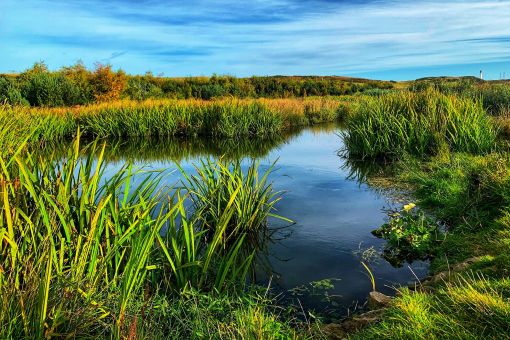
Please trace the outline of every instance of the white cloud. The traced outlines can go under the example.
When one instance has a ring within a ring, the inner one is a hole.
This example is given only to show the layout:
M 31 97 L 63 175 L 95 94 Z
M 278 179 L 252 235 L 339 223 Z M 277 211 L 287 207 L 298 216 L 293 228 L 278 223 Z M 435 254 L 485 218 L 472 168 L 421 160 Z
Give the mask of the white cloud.
M 4 70 L 23 69 L 36 60 L 44 59 L 54 68 L 83 58 L 89 65 L 94 61 L 107 58 L 114 53 L 125 53 L 114 60 L 115 64 L 132 72 L 143 72 L 149 69 L 171 75 L 209 74 L 215 72 L 241 75 L 264 74 L 354 74 L 405 68 L 497 62 L 510 58 L 510 42 L 493 38 L 510 38 L 510 1 L 371 1 L 361 4 L 322 2 L 317 0 L 307 1 L 261 1 L 246 3 L 222 1 L 193 1 L 185 5 L 177 3 L 153 1 L 139 3 L 125 2 L 93 2 L 86 5 L 82 2 L 65 3 L 29 0 L 22 6 L 13 0 L 6 0 L 3 5 L 3 14 L 0 18 L 0 64 Z

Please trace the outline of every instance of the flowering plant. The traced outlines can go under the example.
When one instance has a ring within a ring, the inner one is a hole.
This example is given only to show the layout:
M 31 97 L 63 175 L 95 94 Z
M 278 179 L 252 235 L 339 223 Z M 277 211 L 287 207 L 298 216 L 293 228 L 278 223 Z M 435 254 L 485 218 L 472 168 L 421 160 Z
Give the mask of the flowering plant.
M 404 260 L 411 261 L 414 259 L 423 259 L 430 256 L 431 249 L 438 238 L 439 230 L 438 225 L 421 211 L 419 211 L 414 203 L 410 203 L 403 206 L 402 210 L 392 210 L 388 211 L 389 221 L 371 233 L 388 241 L 384 253 L 387 260 L 396 265 L 401 265 Z

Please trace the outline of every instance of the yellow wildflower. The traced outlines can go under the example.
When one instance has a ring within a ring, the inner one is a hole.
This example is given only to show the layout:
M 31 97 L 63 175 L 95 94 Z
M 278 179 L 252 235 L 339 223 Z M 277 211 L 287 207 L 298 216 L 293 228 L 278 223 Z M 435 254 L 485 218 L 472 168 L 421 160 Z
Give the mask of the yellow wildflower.
M 413 203 L 409 203 L 409 204 L 404 205 L 403 209 L 407 212 L 411 210 L 417 206 Z

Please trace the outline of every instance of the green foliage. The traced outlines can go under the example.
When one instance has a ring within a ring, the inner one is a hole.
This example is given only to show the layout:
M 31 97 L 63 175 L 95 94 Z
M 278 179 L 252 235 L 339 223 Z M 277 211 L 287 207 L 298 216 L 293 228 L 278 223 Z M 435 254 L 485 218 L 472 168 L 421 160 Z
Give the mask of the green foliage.
M 272 302 L 255 291 L 244 295 L 232 294 L 205 294 L 193 290 L 189 290 L 177 298 L 168 299 L 159 295 L 146 306 L 146 313 L 152 316 L 140 322 L 144 322 L 141 330 L 138 334 L 139 338 L 156 339 L 247 339 L 301 339 L 312 338 L 312 333 L 304 329 L 296 329 L 290 326 L 293 320 L 281 310 L 272 306 Z M 288 321 L 282 322 L 278 316 L 286 316 Z M 296 325 L 300 323 L 296 320 Z
M 493 85 L 487 85 L 481 86 L 474 91 L 474 95 L 480 97 L 486 110 L 493 115 L 499 115 L 508 114 L 510 111 L 510 84 L 495 84 Z
M 275 205 L 281 198 L 282 193 L 272 191 L 272 185 L 267 180 L 272 171 L 272 166 L 261 176 L 258 171 L 258 164 L 254 161 L 244 171 L 240 161 L 236 161 L 229 163 L 221 159 L 217 161 L 208 160 L 201 163 L 200 167 L 196 167 L 196 175 L 189 175 L 181 168 L 181 173 L 185 179 L 183 185 L 188 193 L 194 209 L 202 219 L 201 223 L 207 226 L 208 232 L 215 232 L 215 223 L 221 214 L 228 206 L 232 206 L 234 211 L 227 226 L 227 234 L 234 239 L 241 235 L 247 235 L 250 244 L 257 244 L 267 227 L 267 216 L 271 216 L 291 222 L 291 221 L 275 214 Z
M 403 167 L 400 175 L 401 179 L 415 185 L 416 191 L 416 197 L 420 199 L 420 203 L 434 210 L 437 217 L 455 226 L 475 230 L 499 217 L 504 210 L 510 205 L 510 180 L 509 163 L 506 156 L 498 154 L 493 154 L 485 156 L 474 156 L 463 154 L 447 154 L 432 159 L 426 163 L 412 165 L 408 163 Z
M 195 98 L 199 98 L 209 100 L 207 99 L 217 98 L 225 96 L 227 92 L 226 92 L 225 88 L 218 84 L 207 84 L 205 85 L 200 85 L 195 87 L 193 91 L 193 97 Z
M 273 135 L 283 130 L 282 116 L 270 110 L 265 106 L 256 102 L 243 102 L 232 100 L 219 103 L 204 104 L 199 102 L 169 102 L 163 105 L 139 106 L 106 106 L 78 117 L 79 123 L 86 134 L 103 137 L 108 136 L 163 136 L 186 135 L 203 135 L 220 137 L 265 136 Z
M 21 105 L 27 105 L 28 103 L 23 97 L 20 91 L 16 86 L 13 80 L 6 77 L 0 77 L 0 104 Z
M 510 85 L 506 82 L 486 82 L 476 78 L 448 79 L 439 78 L 431 80 L 422 80 L 414 81 L 409 87 L 410 90 L 416 92 L 426 91 L 432 89 L 444 94 L 450 95 L 454 95 L 465 98 L 470 98 L 474 100 L 478 100 L 482 103 L 485 110 L 492 115 L 502 115 L 507 113 L 510 109 Z
M 46 72 L 39 73 L 33 73 L 26 76 L 21 89 L 24 98 L 33 106 L 61 106 L 73 103 L 66 103 L 67 100 L 72 99 L 75 94 L 75 89 L 71 83 L 64 77 Z
M 491 121 L 480 104 L 469 99 L 462 99 L 433 92 L 413 93 L 401 92 L 377 97 L 368 97 L 361 101 L 358 112 L 347 122 L 347 130 L 344 134 L 346 151 L 350 157 L 364 159 L 375 159 L 379 158 L 394 159 L 400 158 L 407 153 L 421 157 L 429 155 L 433 155 L 443 148 L 447 148 L 453 151 L 463 151 L 473 153 L 485 153 L 494 149 L 497 132 Z
M 203 99 L 207 100 L 224 97 L 249 98 L 283 98 L 317 96 L 334 96 L 388 89 L 394 87 L 391 82 L 352 78 L 334 77 L 286 77 L 282 76 L 239 78 L 228 76 L 174 78 L 156 77 L 149 73 L 142 76 L 130 76 L 121 71 L 114 72 L 111 65 L 96 64 L 95 70 L 88 70 L 81 61 L 72 66 L 62 68 L 55 72 L 50 72 L 44 62 L 39 62 L 22 74 L 11 77 L 13 86 L 5 90 L 0 80 L 0 99 L 4 102 L 6 95 L 10 104 L 18 104 L 28 102 L 33 106 L 62 106 L 81 105 L 96 101 L 110 101 L 124 96 L 137 101 L 152 98 Z
M 90 103 L 94 101 L 93 88 L 90 82 L 91 75 L 82 62 L 77 62 L 74 66 L 64 67 L 57 73 L 61 74 L 73 84 L 72 96 L 67 100 L 66 105 L 81 105 Z
M 399 339 L 435 339 L 448 338 L 471 339 L 504 338 L 510 330 L 510 282 L 508 278 L 496 281 L 477 275 L 465 275 L 439 289 L 435 294 L 428 294 L 420 292 L 412 292 L 407 289 L 401 290 L 401 296 L 396 299 L 383 317 L 381 322 L 372 326 L 353 337 L 355 339 L 380 339 L 384 338 Z
M 9 158 L 1 158 L 0 187 L 0 267 L 0 337 L 12 338 L 29 337 L 39 338 L 57 336 L 81 337 L 110 336 L 121 338 L 138 331 L 137 319 L 144 309 L 132 311 L 132 307 L 143 301 L 143 305 L 155 298 L 155 294 L 172 297 L 191 288 L 206 292 L 211 290 L 221 292 L 228 290 L 234 284 L 242 287 L 254 256 L 241 256 L 240 248 L 244 247 L 245 233 L 238 230 L 234 238 L 229 231 L 230 222 L 235 213 L 241 219 L 246 207 L 235 197 L 245 188 L 240 188 L 226 198 L 229 203 L 217 211 L 216 220 L 202 218 L 200 210 L 188 211 L 185 207 L 187 197 L 177 190 L 169 196 L 170 191 L 157 189 L 161 178 L 158 173 L 134 171 L 130 165 L 126 165 L 108 180 L 104 181 L 104 145 L 101 149 L 95 144 L 81 151 L 78 138 L 63 161 L 53 162 L 23 150 Z M 261 212 L 257 221 L 265 226 L 268 213 Z M 143 179 L 135 185 L 132 179 L 135 174 Z M 271 196 L 270 187 L 266 195 Z M 261 316 L 272 318 L 261 312 Z M 242 317 L 239 322 L 248 321 Z M 254 224 L 253 229 L 261 229 Z
M 416 259 L 426 259 L 431 255 L 431 251 L 437 246 L 437 241 L 440 240 L 438 226 L 436 223 L 429 218 L 421 211 L 416 211 L 413 203 L 405 205 L 400 211 L 388 211 L 389 221 L 371 233 L 388 241 L 384 251 L 384 256 L 393 266 L 401 266 L 404 261 L 412 261 Z
M 151 77 L 146 76 L 142 77 L 135 77 L 137 76 L 128 78 L 125 94 L 129 96 L 129 98 L 136 100 L 145 100 L 149 98 L 160 98 L 165 96 L 161 88 L 159 87 L 151 81 Z

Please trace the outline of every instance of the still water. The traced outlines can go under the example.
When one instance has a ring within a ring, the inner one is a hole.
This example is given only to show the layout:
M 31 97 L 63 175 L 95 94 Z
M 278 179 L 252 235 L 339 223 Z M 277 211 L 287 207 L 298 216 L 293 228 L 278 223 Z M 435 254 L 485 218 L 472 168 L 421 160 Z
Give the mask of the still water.
M 291 225 L 279 221 L 271 220 L 271 228 L 277 229 L 263 254 L 259 255 L 256 280 L 261 285 L 269 285 L 287 301 L 300 301 L 304 308 L 323 312 L 334 311 L 338 314 L 345 314 L 347 309 L 363 303 L 372 288 L 367 272 L 361 264 L 360 252 L 367 249 L 382 251 L 385 241 L 372 236 L 371 231 L 385 222 L 384 208 L 396 206 L 389 197 L 350 176 L 352 170 L 338 154 L 342 144 L 339 127 L 328 125 L 303 130 L 263 143 L 251 140 L 241 142 L 227 141 L 204 141 L 197 139 L 190 141 L 175 140 L 161 141 L 131 141 L 118 146 L 108 157 L 106 174 L 115 172 L 128 160 L 145 169 L 165 169 L 164 185 L 173 185 L 179 181 L 180 173 L 175 171 L 177 162 L 188 172 L 193 172 L 193 164 L 202 158 L 226 154 L 230 158 L 259 159 L 262 170 L 276 161 L 276 169 L 270 177 L 275 190 L 285 191 L 282 200 L 277 205 L 277 213 L 296 222 Z M 411 264 L 405 263 L 399 268 L 393 267 L 380 256 L 375 255 L 367 262 L 376 280 L 376 289 L 390 295 L 395 293 L 394 287 L 413 282 L 427 274 L 427 263 L 418 261 Z

